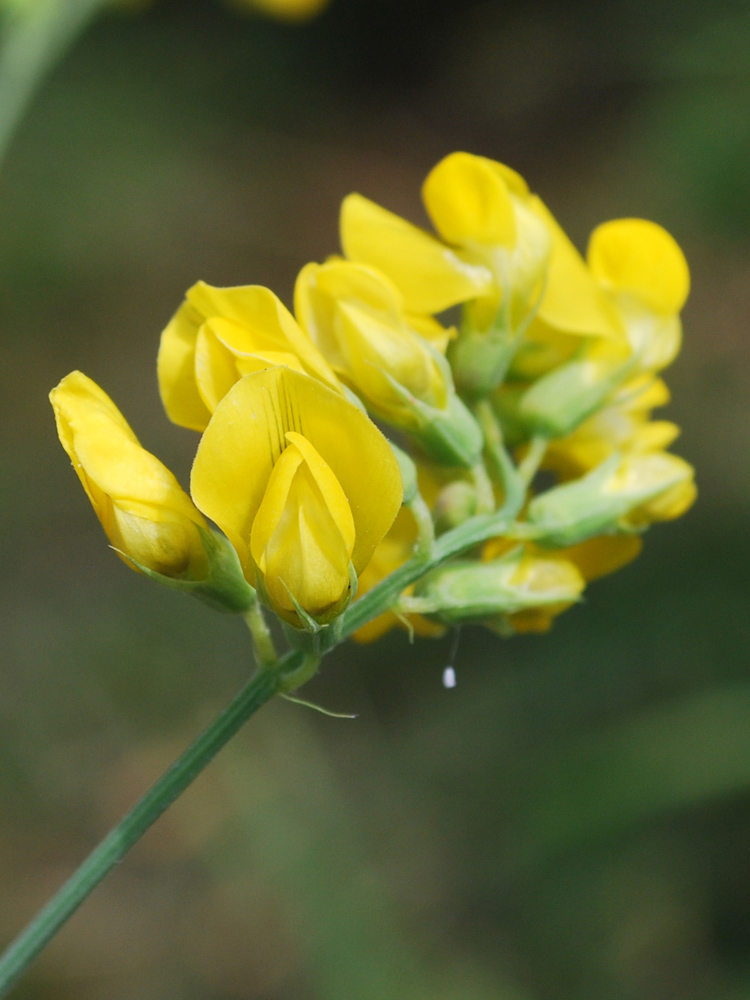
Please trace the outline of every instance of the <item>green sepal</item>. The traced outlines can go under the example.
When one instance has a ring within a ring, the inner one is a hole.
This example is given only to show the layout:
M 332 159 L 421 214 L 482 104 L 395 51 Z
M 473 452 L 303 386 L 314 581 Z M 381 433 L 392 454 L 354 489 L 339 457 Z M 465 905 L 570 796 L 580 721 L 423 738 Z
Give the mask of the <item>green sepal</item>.
M 510 334 L 500 327 L 493 326 L 489 331 L 481 331 L 464 324 L 458 337 L 449 344 L 448 356 L 454 375 L 457 388 L 461 394 L 472 400 L 481 399 L 494 391 L 504 378 L 520 343 L 521 338 L 520 334 Z
M 600 534 L 635 533 L 636 529 L 622 522 L 624 517 L 641 504 L 666 491 L 678 481 L 646 485 L 638 489 L 615 491 L 607 490 L 607 482 L 616 472 L 622 459 L 620 453 L 615 453 L 586 475 L 572 482 L 554 488 L 533 498 L 527 510 L 526 521 L 518 525 L 517 537 L 531 538 L 538 544 L 555 548 L 571 546 Z
M 208 571 L 205 578 L 198 580 L 166 576 L 143 565 L 128 554 L 118 549 L 114 550 L 139 571 L 158 583 L 171 589 L 188 593 L 217 610 L 228 613 L 245 614 L 256 599 L 256 591 L 245 579 L 236 551 L 226 537 L 218 532 L 197 526 L 208 561 Z
M 418 492 L 418 485 L 416 464 L 410 456 L 390 440 L 388 442 L 398 462 L 401 475 L 403 491 L 403 504 L 408 505 L 413 501 Z
M 414 598 L 402 598 L 399 607 L 405 612 L 418 612 L 446 625 L 452 625 L 464 622 L 482 622 L 500 615 L 509 615 L 522 610 L 563 602 L 579 601 L 580 588 L 561 587 L 536 593 L 513 582 L 514 575 L 524 554 L 523 546 L 517 546 L 500 558 L 486 562 L 464 560 L 451 563 L 437 569 L 427 575 L 416 585 Z
M 591 380 L 592 362 L 583 357 L 566 363 L 533 383 L 520 400 L 518 407 L 518 419 L 527 428 L 529 435 L 540 434 L 553 438 L 563 437 L 575 430 L 581 423 L 602 407 L 610 394 L 632 372 L 635 361 L 631 359 L 599 378 Z
M 449 386 L 448 406 L 443 409 L 431 405 L 415 397 L 386 371 L 380 369 L 404 406 L 409 410 L 414 419 L 414 423 L 399 426 L 415 440 L 430 458 L 443 465 L 471 468 L 479 461 L 483 446 L 482 433 L 476 421 L 465 405 Z M 392 423 L 392 419 L 383 414 L 377 414 Z

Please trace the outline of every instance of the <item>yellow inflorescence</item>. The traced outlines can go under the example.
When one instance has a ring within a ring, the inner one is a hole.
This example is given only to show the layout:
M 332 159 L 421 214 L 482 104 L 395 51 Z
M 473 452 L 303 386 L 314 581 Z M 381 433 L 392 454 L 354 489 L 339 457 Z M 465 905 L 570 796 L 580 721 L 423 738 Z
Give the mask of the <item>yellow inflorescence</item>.
M 438 234 L 428 233 L 356 193 L 344 199 L 341 217 L 342 256 L 304 266 L 297 280 L 293 315 L 267 288 L 193 286 L 162 335 L 158 361 L 159 386 L 167 414 L 175 423 L 203 432 L 192 471 L 192 502 L 159 462 L 142 449 L 110 400 L 89 380 L 74 372 L 52 394 L 60 435 L 112 543 L 130 564 L 182 579 L 210 574 L 205 514 L 219 526 L 234 549 L 241 572 L 267 605 L 295 629 L 318 629 L 333 623 L 356 595 L 364 596 L 419 551 L 426 558 L 424 575 L 394 599 L 389 611 L 360 628 L 354 637 L 368 642 L 399 623 L 424 636 L 464 621 L 480 621 L 501 634 L 546 630 L 556 615 L 577 601 L 589 581 L 622 567 L 641 551 L 641 533 L 652 523 L 680 516 L 695 499 L 693 469 L 666 449 L 679 433 L 674 424 L 651 415 L 670 398 L 660 373 L 677 356 L 681 339 L 680 312 L 689 291 L 688 265 L 673 238 L 655 223 L 632 218 L 608 222 L 595 229 L 584 259 L 545 206 L 510 167 L 466 153 L 453 153 L 438 164 L 426 178 L 422 197 Z M 429 537 L 495 513 L 504 531 L 441 565 L 429 562 Z M 403 462 L 367 413 L 396 429 L 418 467 L 402 509 Z M 441 322 L 441 312 L 459 305 L 463 314 L 458 330 Z M 535 472 L 541 467 L 554 484 L 540 490 Z

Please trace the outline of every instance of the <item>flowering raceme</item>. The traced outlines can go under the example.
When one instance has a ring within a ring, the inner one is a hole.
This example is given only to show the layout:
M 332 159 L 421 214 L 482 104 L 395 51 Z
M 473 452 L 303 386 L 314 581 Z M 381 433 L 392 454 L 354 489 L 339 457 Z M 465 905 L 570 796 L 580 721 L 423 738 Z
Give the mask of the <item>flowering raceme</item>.
M 195 283 L 163 332 L 158 357 L 159 387 L 167 414 L 177 424 L 202 432 L 191 476 L 192 502 L 158 461 L 142 450 L 108 397 L 82 376 L 72 374 L 52 393 L 60 434 L 113 544 L 129 563 L 161 580 L 214 580 L 215 551 L 232 552 L 234 578 L 281 619 L 291 644 L 319 655 L 347 635 L 369 642 L 398 623 L 419 635 L 437 635 L 462 622 L 480 622 L 502 635 L 546 630 L 560 613 L 578 602 L 586 584 L 627 564 L 642 550 L 641 533 L 652 524 L 680 516 L 696 498 L 692 466 L 666 450 L 680 432 L 672 422 L 651 417 L 670 397 L 661 373 L 680 351 L 680 312 L 689 291 L 688 266 L 675 240 L 653 221 L 620 218 L 597 227 L 582 257 L 547 208 L 514 170 L 486 158 L 453 152 L 430 170 L 421 194 L 437 235 L 430 234 L 356 193 L 344 199 L 341 215 L 342 256 L 303 266 L 296 281 L 293 316 L 273 292 L 256 284 L 226 289 Z M 460 306 L 458 330 L 441 324 L 440 313 Z M 398 432 L 398 445 L 389 441 L 367 414 Z M 542 490 L 536 474 L 541 467 L 555 479 Z M 224 532 L 209 531 L 203 514 Z

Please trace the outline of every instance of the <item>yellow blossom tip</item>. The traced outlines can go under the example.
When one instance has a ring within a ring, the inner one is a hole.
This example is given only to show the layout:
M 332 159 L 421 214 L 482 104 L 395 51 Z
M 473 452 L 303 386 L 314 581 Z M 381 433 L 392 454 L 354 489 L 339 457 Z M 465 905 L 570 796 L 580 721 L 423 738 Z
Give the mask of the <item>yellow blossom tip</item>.
M 592 274 L 603 287 L 613 291 L 631 294 L 658 313 L 665 315 L 678 314 L 689 295 L 690 283 L 689 269 L 683 253 L 675 240 L 665 229 L 651 221 L 634 218 L 627 218 L 606 222 L 595 229 L 591 236 L 587 255 Z

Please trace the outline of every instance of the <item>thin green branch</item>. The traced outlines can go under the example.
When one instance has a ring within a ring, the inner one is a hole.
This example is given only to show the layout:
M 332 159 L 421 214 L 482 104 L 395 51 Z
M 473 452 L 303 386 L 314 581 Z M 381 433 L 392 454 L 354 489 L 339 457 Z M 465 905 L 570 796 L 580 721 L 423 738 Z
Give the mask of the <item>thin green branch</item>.
M 286 655 L 274 668 L 258 672 L 228 706 L 142 798 L 88 857 L 54 897 L 38 914 L 0 958 L 0 997 L 5 996 L 36 956 L 113 867 L 190 784 L 249 718 L 283 687 L 287 675 L 298 669 L 303 655 L 297 651 Z
M 263 610 L 256 596 L 250 607 L 243 617 L 251 633 L 256 661 L 264 668 L 274 667 L 278 660 L 278 656 L 270 629 L 264 615 Z
M 534 435 L 531 439 L 527 453 L 519 465 L 518 470 L 518 474 L 527 487 L 528 486 L 539 468 L 549 445 L 549 438 L 543 435 Z

